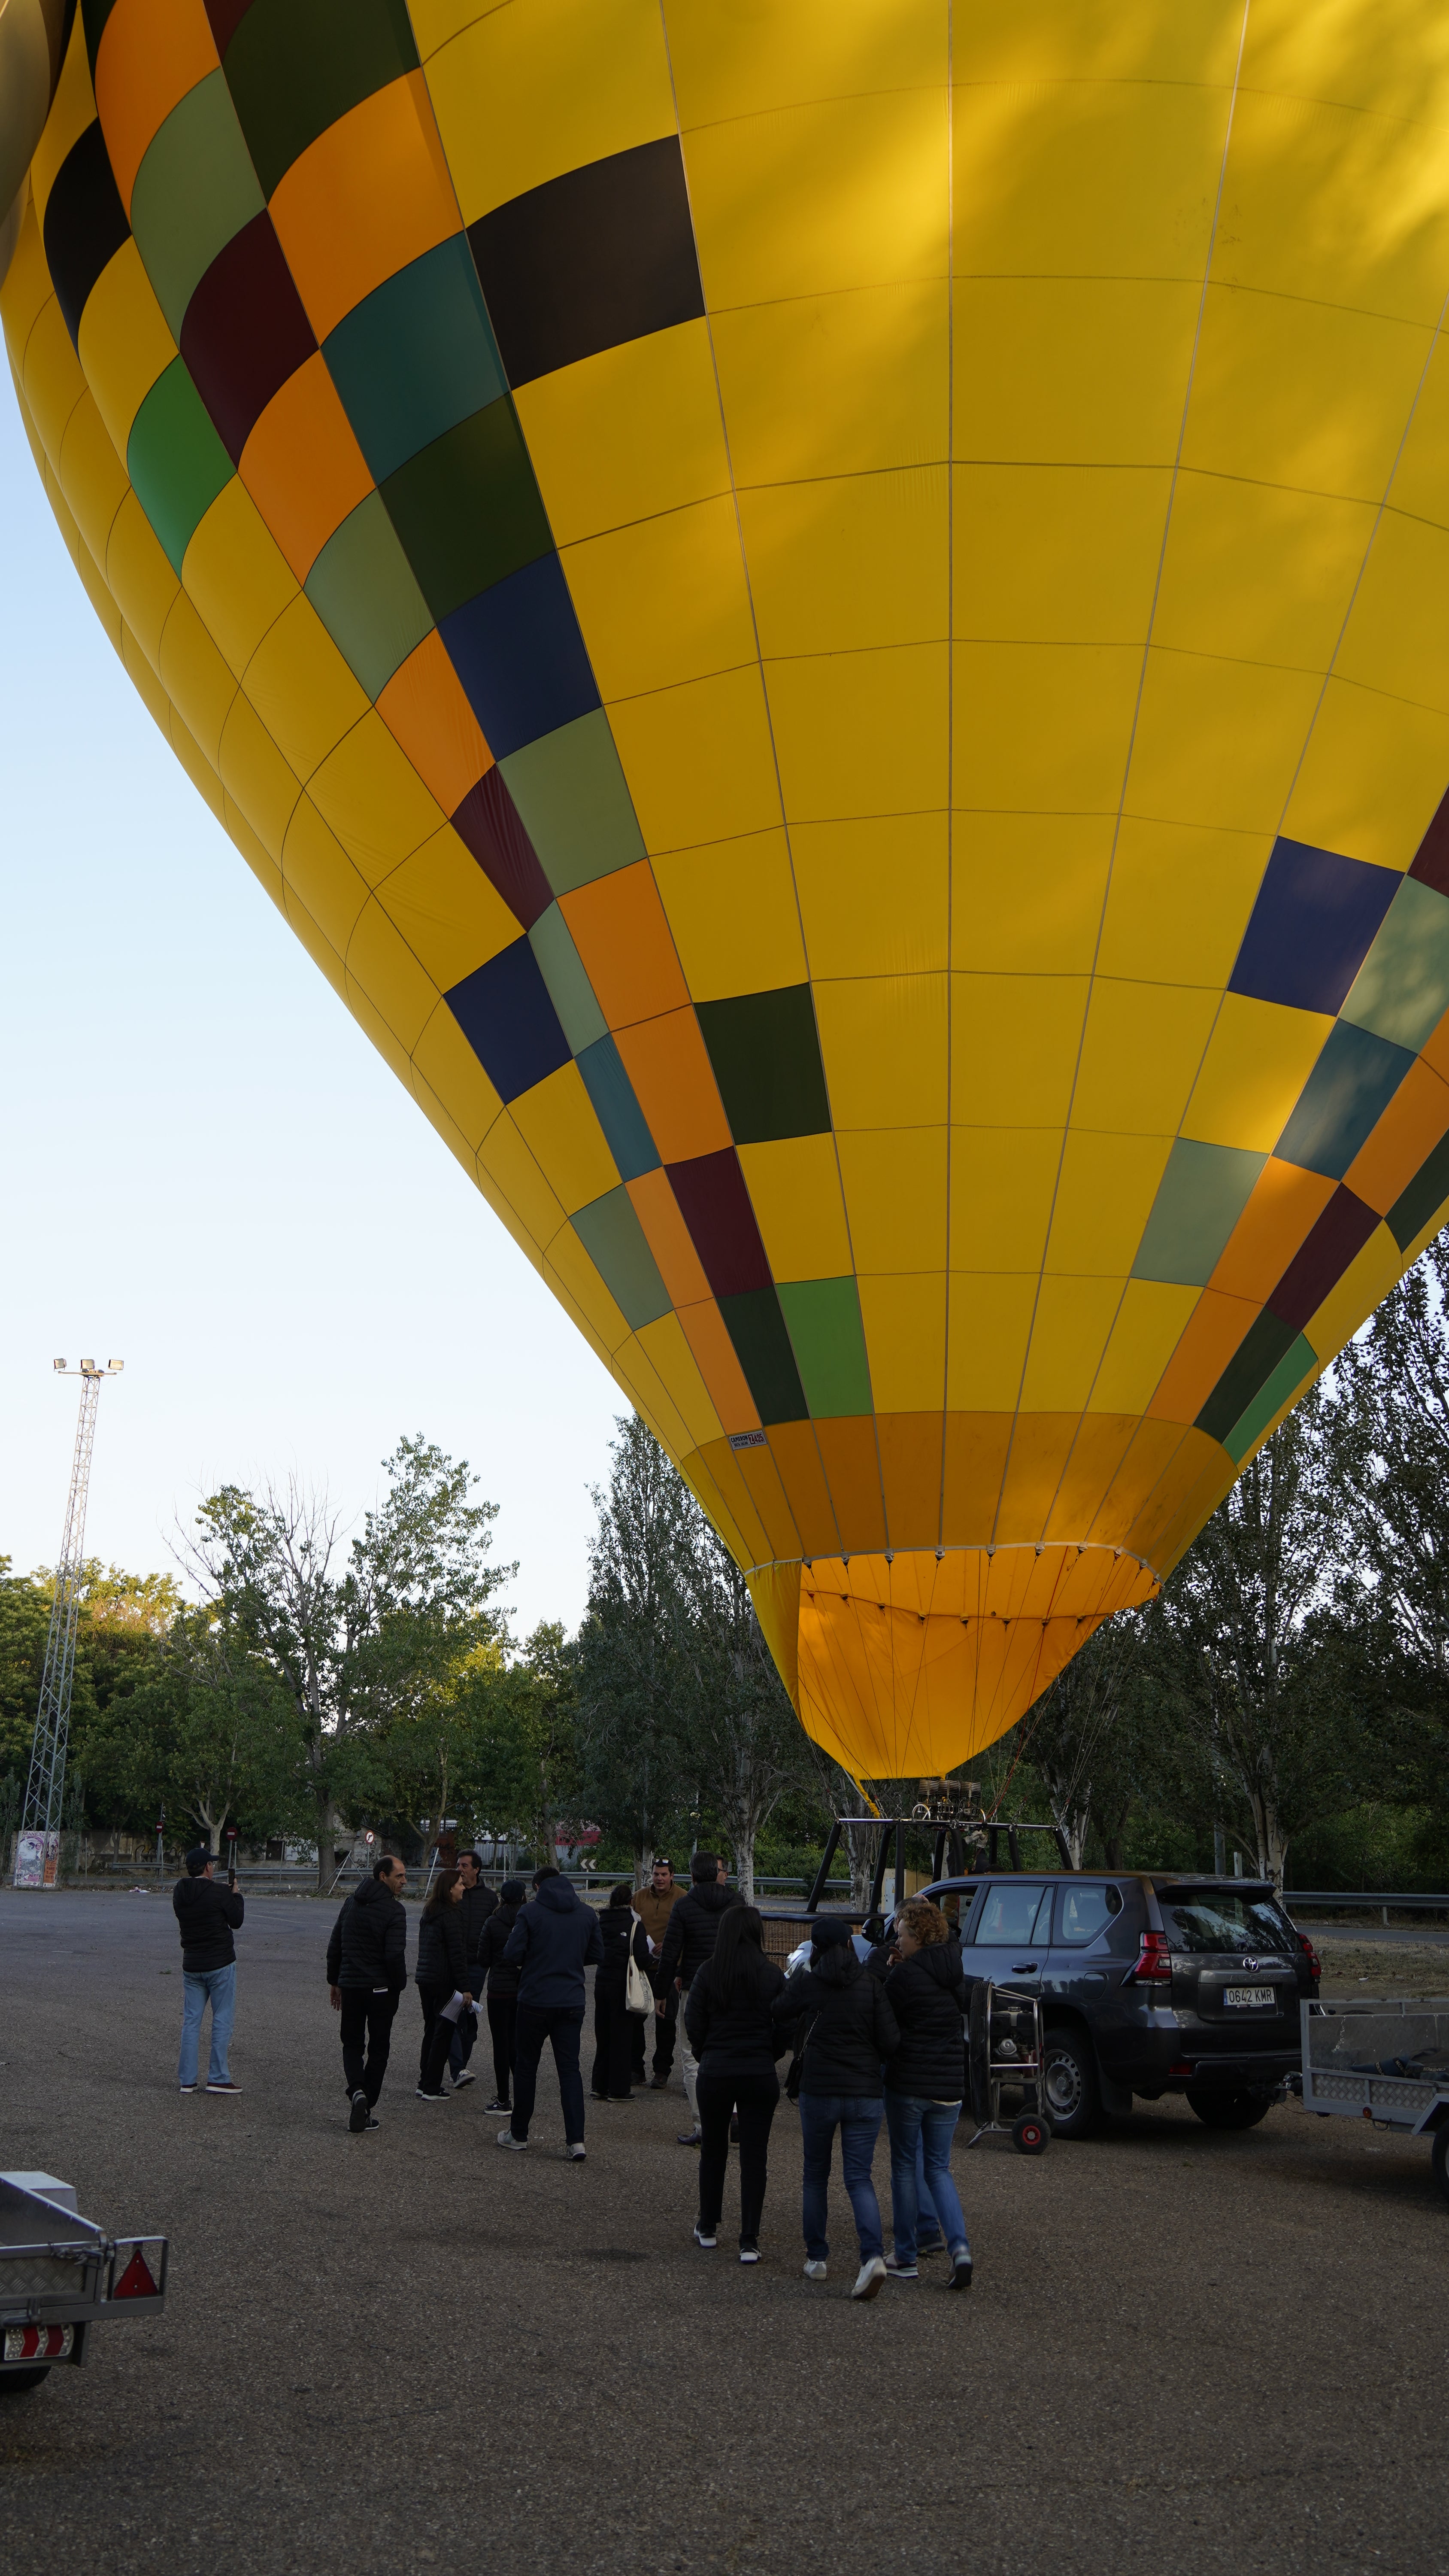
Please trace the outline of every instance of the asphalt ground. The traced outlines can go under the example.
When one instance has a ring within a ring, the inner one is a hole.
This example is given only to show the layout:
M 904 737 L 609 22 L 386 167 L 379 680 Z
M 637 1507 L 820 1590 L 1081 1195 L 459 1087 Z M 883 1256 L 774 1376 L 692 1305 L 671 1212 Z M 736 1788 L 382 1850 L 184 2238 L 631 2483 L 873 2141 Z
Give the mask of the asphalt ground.
M 378 2132 L 350 2137 L 322 1963 L 331 1910 L 302 1900 L 253 1900 L 240 1938 L 234 2100 L 176 2093 L 179 1949 L 169 1905 L 154 1895 L 0 1894 L 0 2164 L 52 2170 L 114 2231 L 167 2230 L 173 2265 L 165 2315 L 98 2329 L 88 2364 L 0 2404 L 0 2555 L 9 2567 L 325 2576 L 474 2565 L 502 2575 L 839 2576 L 1235 2571 L 1449 2571 L 1449 2463 L 1443 2396 L 1449 2207 L 1432 2184 L 1426 2145 L 1281 2108 L 1243 2136 L 1211 2134 L 1176 2100 L 1140 2109 L 1109 2136 L 1026 2160 L 998 2141 L 955 2151 L 978 2273 L 965 2299 L 928 2277 L 853 2305 L 854 2245 L 837 2185 L 828 2284 L 801 2277 L 798 2129 L 788 2105 L 777 2115 L 759 2269 L 693 2248 L 695 2156 L 675 2143 L 684 2108 L 677 2090 L 589 2114 L 588 2163 L 565 2164 L 556 2089 L 545 2072 L 529 2154 L 499 2154 L 485 2080 L 438 2107 L 416 2102 L 417 1999 L 404 1999 Z

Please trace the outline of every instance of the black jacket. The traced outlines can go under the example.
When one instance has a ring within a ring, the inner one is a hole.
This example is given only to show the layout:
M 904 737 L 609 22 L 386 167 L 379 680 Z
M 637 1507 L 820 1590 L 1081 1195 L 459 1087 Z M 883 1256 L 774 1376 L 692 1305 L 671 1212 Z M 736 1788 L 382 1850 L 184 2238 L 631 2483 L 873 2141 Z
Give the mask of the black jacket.
M 178 1881 L 173 1891 L 173 1909 L 179 1923 L 184 1972 L 203 1973 L 235 1963 L 235 1951 L 232 1933 L 244 1920 L 244 1898 L 219 1881 L 187 1876 Z
M 815 1965 L 794 1971 L 773 2006 L 776 2022 L 800 2021 L 803 2044 L 799 2090 L 804 2095 L 880 2097 L 882 2090 L 882 2061 L 893 2057 L 901 2041 L 896 2018 L 882 1981 L 867 1971 L 850 1946 L 840 1945 L 827 1950 Z
M 481 1881 L 473 1888 L 466 1889 L 455 1910 L 461 1920 L 467 1966 L 476 1971 L 480 1964 L 480 1945 L 486 1924 L 497 1909 L 499 1900 L 495 1892 Z
M 543 1881 L 536 1898 L 522 1909 L 506 1944 L 505 1957 L 520 1968 L 518 1995 L 520 2008 L 582 2010 L 585 1998 L 584 1967 L 602 1961 L 603 1949 L 598 1917 L 593 1908 L 583 1903 L 560 1876 Z
M 498 2000 L 517 1996 L 519 1971 L 504 1955 L 507 1942 L 522 1911 L 521 1905 L 500 1901 L 484 1926 L 480 1941 L 477 1965 L 486 1971 L 488 1994 Z
M 950 1940 L 920 1950 L 890 1970 L 883 1989 L 900 2031 L 900 2046 L 888 2065 L 885 2085 L 891 2091 L 942 2102 L 964 2098 L 964 2017 L 966 1997 L 959 1946 Z
M 690 1893 L 674 1907 L 664 1936 L 658 1968 L 658 1991 L 663 1995 L 678 1975 L 686 1992 L 699 1971 L 713 1954 L 721 1915 L 741 1900 L 738 1890 L 713 1881 L 691 1885 Z
M 326 1968 L 327 1984 L 346 1990 L 401 1989 L 406 1983 L 406 1909 L 382 1882 L 370 1875 L 346 1900 L 334 1924 L 328 1945 Z
M 466 1964 L 463 1932 L 460 1920 L 461 1902 L 445 1902 L 433 1909 L 424 1911 L 419 1928 L 415 1978 L 418 1985 L 446 1990 L 449 1995 L 466 1987 Z
M 707 1961 L 692 1984 L 684 2007 L 685 2028 L 702 2073 L 714 2078 L 758 2077 L 772 2072 L 775 2060 L 789 2043 L 789 2032 L 773 2023 L 772 2008 L 786 1981 L 776 1962 L 758 1955 L 750 1967 L 748 1985 L 743 1991 L 738 1987 L 729 2002 L 721 2001 L 716 1989 L 714 1963 Z
M 604 1955 L 596 1971 L 596 1991 L 599 1987 L 621 1999 L 626 1988 L 628 1964 L 631 1954 L 648 1976 L 649 1968 L 647 1942 L 642 1925 L 629 1908 L 606 1906 L 598 1915 Z

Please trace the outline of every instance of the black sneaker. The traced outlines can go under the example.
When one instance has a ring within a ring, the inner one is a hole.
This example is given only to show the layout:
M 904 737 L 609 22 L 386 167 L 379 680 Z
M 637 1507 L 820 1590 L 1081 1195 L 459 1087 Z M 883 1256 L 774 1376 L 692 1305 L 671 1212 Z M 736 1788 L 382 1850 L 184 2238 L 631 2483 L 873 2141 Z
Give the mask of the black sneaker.
M 741 2265 L 755 2265 L 761 2260 L 756 2240 L 741 2238 L 739 2246 L 739 2261 Z
M 349 2130 L 351 2134 L 360 2134 L 367 2128 L 369 2120 L 369 2105 L 364 2091 L 360 2088 L 352 2094 L 349 2118 Z
M 954 2291 L 965 2291 L 970 2289 L 973 2276 L 973 2259 L 968 2245 L 959 2249 L 952 2258 L 952 2275 L 948 2287 Z
M 511 2113 L 511 2102 L 505 2099 L 495 2099 L 484 2106 L 487 2113 Z
M 715 2231 L 706 2230 L 698 2220 L 694 2226 L 693 2232 L 695 2244 L 703 2250 L 716 2250 L 717 2238 Z
M 455 2091 L 472 2083 L 477 2080 L 475 2073 L 465 2067 L 453 2077 L 453 2087 Z

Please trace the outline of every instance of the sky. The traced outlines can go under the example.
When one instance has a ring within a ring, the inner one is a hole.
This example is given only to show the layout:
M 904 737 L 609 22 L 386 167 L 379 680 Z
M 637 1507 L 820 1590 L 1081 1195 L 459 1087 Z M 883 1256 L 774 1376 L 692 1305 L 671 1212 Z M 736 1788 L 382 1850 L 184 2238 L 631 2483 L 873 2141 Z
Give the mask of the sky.
M 419 1431 L 476 1470 L 479 1495 L 498 1504 L 493 1554 L 520 1569 L 504 1594 L 520 1636 L 545 1617 L 576 1626 L 584 1606 L 592 1502 L 625 1399 L 308 957 L 193 788 L 125 676 L 75 574 L 35 473 L 6 370 L 0 383 L 0 959 L 0 1549 L 17 1571 L 54 1563 L 62 1529 L 80 1389 L 51 1360 L 122 1357 L 125 1375 L 101 1390 L 86 1550 L 132 1571 L 175 1570 L 178 1533 L 217 1484 L 299 1480 L 324 1489 L 349 1523 L 378 1498 L 397 1439 Z

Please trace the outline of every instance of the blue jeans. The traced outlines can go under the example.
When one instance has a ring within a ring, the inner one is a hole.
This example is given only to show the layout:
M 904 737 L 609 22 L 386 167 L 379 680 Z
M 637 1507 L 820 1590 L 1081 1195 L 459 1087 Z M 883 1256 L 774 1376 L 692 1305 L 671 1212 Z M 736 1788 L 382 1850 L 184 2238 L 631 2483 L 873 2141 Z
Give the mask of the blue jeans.
M 183 1971 L 184 1995 L 178 2082 L 183 2087 L 195 2086 L 198 2076 L 199 2043 L 202 2015 L 209 2000 L 211 2007 L 211 2041 L 208 2082 L 229 2082 L 228 2052 L 235 2011 L 235 1961 L 223 1967 L 203 1972 Z
M 855 2220 L 862 2264 L 884 2252 L 879 2207 L 871 2176 L 874 2149 L 885 2114 L 882 2097 L 835 2097 L 802 2093 L 799 2097 L 804 2165 L 802 2214 L 808 2259 L 827 2260 L 827 2193 L 835 2131 L 839 2127 L 843 2178 Z
M 950 2170 L 950 2146 L 959 2115 L 960 2104 L 941 2105 L 927 2099 L 887 2091 L 884 2109 L 890 2138 L 894 2248 L 898 2261 L 909 2262 L 916 2258 L 919 2214 L 918 2166 L 922 2161 L 929 2206 L 935 2210 L 949 2251 L 954 2253 L 967 2244 L 967 2231 L 961 2205 Z

